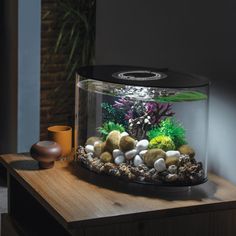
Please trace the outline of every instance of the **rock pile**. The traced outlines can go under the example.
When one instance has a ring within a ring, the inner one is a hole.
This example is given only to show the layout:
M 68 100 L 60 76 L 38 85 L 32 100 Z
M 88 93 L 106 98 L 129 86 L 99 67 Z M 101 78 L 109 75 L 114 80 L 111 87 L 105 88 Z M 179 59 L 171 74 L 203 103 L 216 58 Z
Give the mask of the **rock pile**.
M 145 139 L 139 140 L 140 141 L 134 139 L 125 132 L 121 133 L 118 131 L 111 131 L 104 142 L 97 137 L 90 137 L 87 141 L 85 147 L 79 147 L 77 153 L 78 161 L 84 164 L 88 168 L 98 173 L 104 173 L 125 179 L 131 181 L 145 182 L 154 183 L 162 185 L 168 184 L 179 185 L 191 185 L 200 183 L 204 181 L 205 175 L 202 163 L 195 160 L 195 151 L 188 145 L 183 145 L 177 150 L 169 150 L 165 152 L 164 150 L 157 148 L 150 149 L 149 141 Z

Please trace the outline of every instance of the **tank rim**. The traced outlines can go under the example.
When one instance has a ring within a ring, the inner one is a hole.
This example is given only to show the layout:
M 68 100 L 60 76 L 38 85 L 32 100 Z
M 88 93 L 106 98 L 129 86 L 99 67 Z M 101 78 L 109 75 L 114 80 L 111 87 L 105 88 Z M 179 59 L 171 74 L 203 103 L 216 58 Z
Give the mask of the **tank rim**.
M 96 65 L 92 66 L 85 66 L 78 68 L 77 74 L 83 77 L 89 79 L 118 84 L 123 84 L 133 86 L 149 87 L 166 88 L 191 88 L 204 87 L 209 86 L 210 82 L 208 78 L 203 76 L 198 75 L 191 73 L 184 72 L 167 68 L 158 68 L 138 66 L 124 65 Z M 135 72 L 143 73 L 143 77 L 135 76 Z M 124 75 L 133 72 L 133 76 Z M 146 74 L 150 73 L 150 76 L 144 77 L 145 72 Z

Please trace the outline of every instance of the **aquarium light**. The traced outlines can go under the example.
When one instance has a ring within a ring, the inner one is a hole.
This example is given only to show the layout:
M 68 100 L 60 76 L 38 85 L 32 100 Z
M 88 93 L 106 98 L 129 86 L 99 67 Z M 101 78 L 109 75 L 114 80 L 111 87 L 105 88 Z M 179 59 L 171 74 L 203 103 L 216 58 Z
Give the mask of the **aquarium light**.
M 112 75 L 113 77 L 122 79 L 127 80 L 137 80 L 141 81 L 150 80 L 157 80 L 162 79 L 167 77 L 167 75 L 163 73 L 151 71 L 145 70 L 134 70 L 136 71 L 131 71 L 119 72 L 115 73 Z

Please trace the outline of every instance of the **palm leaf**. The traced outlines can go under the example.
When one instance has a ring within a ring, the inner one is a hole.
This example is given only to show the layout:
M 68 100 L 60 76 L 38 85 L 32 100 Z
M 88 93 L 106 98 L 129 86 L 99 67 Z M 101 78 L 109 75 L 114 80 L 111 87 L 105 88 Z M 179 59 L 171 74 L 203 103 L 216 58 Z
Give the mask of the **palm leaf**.
M 67 66 L 71 64 L 70 63 L 72 62 L 72 59 L 75 53 L 75 51 L 77 47 L 78 42 L 77 42 L 79 39 L 79 32 L 78 32 L 72 44 L 71 50 L 69 56 L 67 64 Z
M 54 47 L 52 47 L 52 55 L 53 53 L 65 56 L 66 64 L 66 75 L 63 80 L 67 83 L 73 82 L 74 76 L 79 66 L 90 64 L 94 62 L 95 43 L 95 15 L 96 11 L 95 7 L 96 1 L 94 0 L 56 0 L 56 7 L 53 11 L 53 14 L 56 14 L 57 18 L 55 25 L 59 30 L 57 36 Z M 53 96 L 59 108 L 67 106 L 68 97 L 64 96 L 63 90 L 65 85 L 62 81 L 61 85 L 57 86 L 54 90 Z M 50 11 L 45 14 L 45 19 L 50 15 Z

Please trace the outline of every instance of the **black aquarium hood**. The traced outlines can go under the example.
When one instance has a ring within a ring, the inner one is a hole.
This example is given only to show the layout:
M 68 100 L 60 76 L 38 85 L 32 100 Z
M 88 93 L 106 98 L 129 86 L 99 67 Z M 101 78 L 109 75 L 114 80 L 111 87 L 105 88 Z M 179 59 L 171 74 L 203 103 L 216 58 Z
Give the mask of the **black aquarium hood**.
M 210 81 L 206 77 L 184 72 L 174 70 L 167 68 L 162 68 L 160 69 L 156 68 L 135 66 L 119 65 L 96 65 L 94 66 L 88 66 L 80 67 L 77 73 L 81 76 L 90 79 L 106 82 L 118 84 L 124 84 L 134 86 L 149 87 L 172 88 L 191 88 L 208 86 Z

